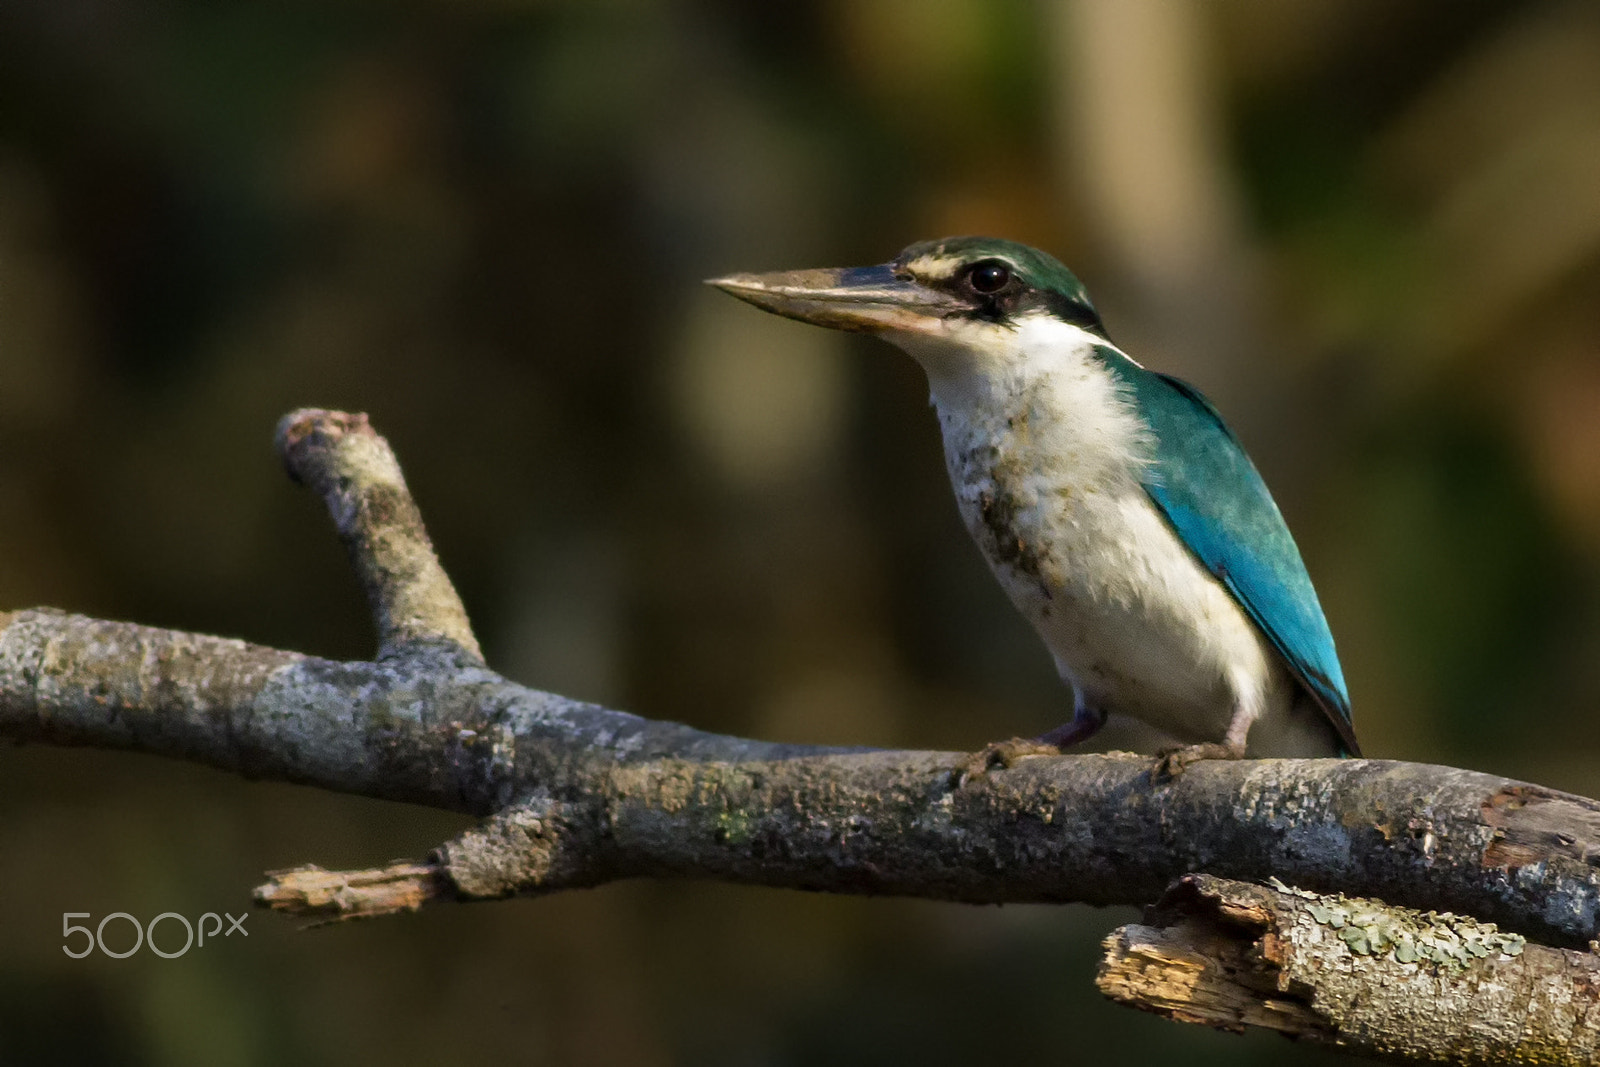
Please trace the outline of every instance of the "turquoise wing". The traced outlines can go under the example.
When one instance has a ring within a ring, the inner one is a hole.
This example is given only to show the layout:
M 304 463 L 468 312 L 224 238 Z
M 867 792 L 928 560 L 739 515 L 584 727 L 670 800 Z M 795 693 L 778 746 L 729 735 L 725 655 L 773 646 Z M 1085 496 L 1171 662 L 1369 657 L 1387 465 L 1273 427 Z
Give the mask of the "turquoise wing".
M 1148 420 L 1156 442 L 1155 460 L 1144 487 L 1191 552 L 1218 578 L 1284 657 L 1297 679 L 1315 699 L 1339 733 L 1349 754 L 1359 756 L 1346 684 L 1327 622 L 1297 547 L 1271 495 L 1247 454 L 1209 401 L 1193 387 L 1176 378 L 1147 371 L 1112 351 L 1104 356 L 1135 394 L 1136 403 Z

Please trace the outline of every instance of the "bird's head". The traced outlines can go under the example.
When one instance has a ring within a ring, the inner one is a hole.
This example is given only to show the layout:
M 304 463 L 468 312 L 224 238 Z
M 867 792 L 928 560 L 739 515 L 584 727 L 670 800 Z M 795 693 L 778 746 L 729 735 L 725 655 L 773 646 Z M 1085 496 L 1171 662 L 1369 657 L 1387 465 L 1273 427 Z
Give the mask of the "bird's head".
M 987 237 L 957 237 L 912 244 L 889 263 L 875 266 L 729 275 L 708 283 L 763 309 L 798 320 L 843 330 L 878 333 L 918 356 L 1003 353 L 1016 347 L 1019 333 L 1026 326 L 1067 327 L 1105 339 L 1105 330 L 1082 284 L 1064 265 L 1048 254 L 1017 242 Z

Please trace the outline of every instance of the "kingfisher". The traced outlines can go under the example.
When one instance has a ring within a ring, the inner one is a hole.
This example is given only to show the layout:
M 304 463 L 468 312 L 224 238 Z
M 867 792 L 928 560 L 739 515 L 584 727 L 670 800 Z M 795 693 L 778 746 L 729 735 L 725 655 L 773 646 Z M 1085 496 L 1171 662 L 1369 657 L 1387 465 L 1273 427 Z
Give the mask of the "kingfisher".
M 1298 549 L 1260 474 L 1217 410 L 1193 385 L 1142 366 L 1114 344 L 1080 280 L 1052 255 L 1019 243 L 990 237 L 957 237 L 913 244 L 885 265 L 725 276 L 707 283 L 777 315 L 836 329 L 877 334 L 914 357 L 925 372 L 942 433 L 947 469 L 963 521 L 1011 601 L 1042 638 L 1075 698 L 1072 720 L 1029 742 L 1001 742 L 984 751 L 979 769 L 1083 742 L 1115 712 L 1143 720 L 1182 744 L 1163 754 L 1168 774 L 1202 758 L 1359 756 L 1346 685 L 1327 622 Z

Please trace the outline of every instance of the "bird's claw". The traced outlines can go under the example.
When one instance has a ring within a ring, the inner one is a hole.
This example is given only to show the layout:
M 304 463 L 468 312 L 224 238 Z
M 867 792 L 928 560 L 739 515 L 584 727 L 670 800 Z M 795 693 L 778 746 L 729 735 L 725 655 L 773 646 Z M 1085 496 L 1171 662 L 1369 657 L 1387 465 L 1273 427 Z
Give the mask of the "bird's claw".
M 1236 748 L 1224 743 L 1201 743 L 1164 750 L 1158 754 L 1153 774 L 1155 781 L 1169 781 L 1180 775 L 1193 763 L 1205 760 L 1244 758 L 1243 747 Z
M 994 742 L 967 757 L 955 770 L 952 781 L 954 788 L 960 788 L 973 779 L 982 777 L 995 768 L 1008 769 L 1022 759 L 1035 756 L 1052 756 L 1061 754 L 1061 747 L 1034 739 L 1015 737 L 1005 741 Z

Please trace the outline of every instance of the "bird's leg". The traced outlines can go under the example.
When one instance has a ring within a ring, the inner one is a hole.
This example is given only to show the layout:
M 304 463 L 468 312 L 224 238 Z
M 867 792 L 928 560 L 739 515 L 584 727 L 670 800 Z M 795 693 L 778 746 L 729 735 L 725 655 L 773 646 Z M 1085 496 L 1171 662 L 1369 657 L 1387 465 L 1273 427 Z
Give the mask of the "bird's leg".
M 1084 741 L 1099 731 L 1106 721 L 1106 714 L 1098 709 L 1086 707 L 1078 707 L 1075 712 L 1074 718 L 1067 723 L 1052 729 L 1034 739 L 1040 745 L 1053 746 L 1059 751 Z
M 1240 702 L 1221 743 L 1212 742 L 1189 745 L 1165 750 L 1159 753 L 1154 775 L 1157 780 L 1169 780 L 1182 773 L 1191 763 L 1213 759 L 1245 759 L 1248 733 L 1260 712 L 1258 703 Z
M 1103 726 L 1107 715 L 1097 709 L 1079 706 L 1072 720 L 1032 739 L 1016 738 L 992 743 L 969 757 L 957 768 L 954 783 L 957 788 L 972 778 L 982 776 L 995 767 L 1009 768 L 1021 759 L 1029 756 L 1058 755 L 1065 749 L 1089 738 Z

